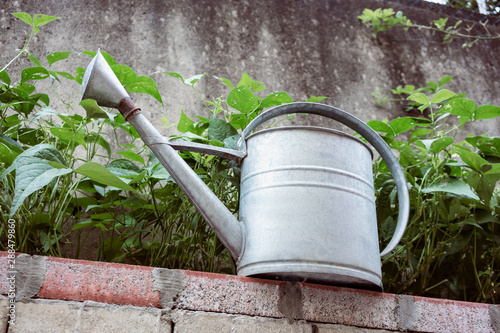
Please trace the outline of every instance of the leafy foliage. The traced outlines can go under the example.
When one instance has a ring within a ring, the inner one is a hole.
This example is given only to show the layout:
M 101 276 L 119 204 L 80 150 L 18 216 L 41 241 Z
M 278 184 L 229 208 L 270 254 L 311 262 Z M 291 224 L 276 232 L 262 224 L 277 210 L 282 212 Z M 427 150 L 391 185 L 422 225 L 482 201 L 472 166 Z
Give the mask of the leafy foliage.
M 487 28 L 487 21 L 480 23 L 485 33 L 484 35 L 475 35 L 471 33 L 473 26 L 463 27 L 461 19 L 453 25 L 448 25 L 448 18 L 442 18 L 435 20 L 429 25 L 421 25 L 413 22 L 406 18 L 401 11 L 396 12 L 391 8 L 383 9 L 379 8 L 375 10 L 364 9 L 361 15 L 357 17 L 363 24 L 372 29 L 372 37 L 376 40 L 378 32 L 386 31 L 395 27 L 403 27 L 406 31 L 410 28 L 414 28 L 435 31 L 444 34 L 443 43 L 449 43 L 456 39 L 463 39 L 467 40 L 462 45 L 462 47 L 470 47 L 480 40 L 491 40 L 500 39 L 500 34 L 492 35 Z
M 455 7 L 462 8 L 479 12 L 479 5 L 477 0 L 447 0 L 447 4 Z M 491 15 L 500 15 L 500 0 L 483 0 L 485 12 Z
M 404 109 L 419 109 L 425 117 L 401 117 L 388 121 L 371 121 L 367 124 L 380 133 L 392 149 L 399 152 L 399 161 L 405 172 L 410 191 L 411 205 L 411 215 L 409 225 L 401 243 L 393 252 L 383 258 L 383 279 L 387 292 L 403 293 L 498 303 L 500 258 L 500 205 L 500 189 L 498 183 L 500 179 L 500 139 L 483 135 L 477 136 L 470 134 L 462 141 L 457 141 L 465 125 L 473 122 L 500 117 L 500 107 L 492 105 L 478 106 L 463 94 L 457 94 L 442 87 L 452 79 L 446 76 L 437 83 L 429 82 L 427 87 L 417 89 L 413 86 L 399 87 L 391 91 L 395 94 L 407 97 Z M 380 233 L 383 244 L 388 241 L 395 227 L 397 206 L 393 181 L 383 161 L 379 160 L 375 163 L 378 220 L 381 221 Z

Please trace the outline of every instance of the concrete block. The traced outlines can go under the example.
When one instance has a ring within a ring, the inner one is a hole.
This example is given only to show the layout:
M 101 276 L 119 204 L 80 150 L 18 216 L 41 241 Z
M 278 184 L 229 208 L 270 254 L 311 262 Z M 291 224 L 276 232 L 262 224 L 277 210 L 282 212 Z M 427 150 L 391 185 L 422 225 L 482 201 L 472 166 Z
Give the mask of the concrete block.
M 7 321 L 9 320 L 8 316 L 9 312 L 9 305 L 10 303 L 8 298 L 1 295 L 0 296 L 0 332 L 6 332 L 7 330 Z
M 376 329 L 361 328 L 357 327 L 341 325 L 327 324 L 313 324 L 314 333 L 390 333 L 394 331 L 391 331 Z
M 447 332 L 475 332 L 479 333 L 488 332 L 493 332 L 492 324 L 489 315 L 489 306 L 486 304 L 466 302 L 454 301 L 443 299 L 434 299 L 412 296 L 397 295 L 398 307 L 399 330 L 420 331 Z
M 277 319 L 257 317 L 238 316 L 234 320 L 234 332 L 239 333 L 260 333 L 258 332 L 267 333 L 313 333 L 313 329 L 312 325 L 304 321 L 295 321 L 290 324 L 288 320 L 284 319 Z
M 326 286 L 305 284 L 302 291 L 303 299 L 303 309 L 304 319 L 309 321 L 372 328 L 392 330 L 397 330 L 398 328 L 396 317 L 397 304 L 394 295 L 368 291 Z
M 128 332 L 132 331 L 143 332 L 170 332 L 170 322 L 162 318 L 161 310 L 154 308 L 150 308 L 131 306 L 121 306 L 90 302 L 85 302 L 81 312 L 79 320 L 78 331 L 90 333 L 99 332 Z
M 5 277 L 7 274 L 8 269 L 9 271 L 8 261 L 9 263 L 8 252 L 6 251 L 0 251 L 0 270 L 1 276 Z M 0 278 L 0 294 L 7 294 L 9 289 L 9 282 L 6 278 L 2 278 L 1 280 Z
M 194 332 L 213 333 L 233 333 L 233 322 L 234 316 L 225 314 L 221 314 L 201 312 L 182 311 L 177 311 L 172 315 L 173 327 L 173 333 L 190 333 Z
M 35 301 L 30 301 L 16 302 L 16 318 L 15 325 L 9 325 L 9 333 L 33 333 L 48 332 L 55 333 L 76 332 L 79 313 L 81 311 L 82 303 L 74 302 L 66 302 L 47 300 L 37 300 Z
M 284 316 L 278 307 L 278 304 L 283 293 L 284 282 L 244 277 L 219 274 L 209 274 L 201 272 L 188 271 L 184 271 L 185 277 L 185 290 L 178 296 L 176 307 L 180 309 L 199 311 L 218 312 L 280 318 Z

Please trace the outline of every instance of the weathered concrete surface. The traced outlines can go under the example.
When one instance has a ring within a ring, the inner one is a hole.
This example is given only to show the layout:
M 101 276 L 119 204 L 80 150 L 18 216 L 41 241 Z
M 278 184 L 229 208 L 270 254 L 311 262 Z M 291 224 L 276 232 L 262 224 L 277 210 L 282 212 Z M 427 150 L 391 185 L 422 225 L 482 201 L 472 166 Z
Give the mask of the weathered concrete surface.
M 88 302 L 73 302 L 49 300 L 35 300 L 31 301 L 24 301 L 16 303 L 17 309 L 17 317 L 15 325 L 9 325 L 9 333 L 23 332 L 28 333 L 52 332 L 56 333 L 63 332 L 128 332 L 134 330 L 144 332 L 170 332 L 170 322 L 168 318 L 163 318 L 161 310 L 153 308 L 149 308 L 129 306 L 121 306 Z
M 159 291 L 160 295 L 160 304 L 161 308 L 166 309 L 170 309 L 174 306 L 178 296 L 185 289 L 184 282 L 184 276 L 181 271 L 177 270 L 173 270 L 162 268 L 156 268 L 152 271 L 153 279 L 153 289 Z
M 46 1 L 20 0 L 4 2 L 0 12 L 0 46 L 2 50 L 0 63 L 4 64 L 16 54 L 16 49 L 22 47 L 27 26 L 9 13 L 23 11 L 58 16 L 62 19 L 44 25 L 32 42 L 29 50 L 40 59 L 55 51 L 74 51 L 69 60 L 54 64 L 54 69 L 75 72 L 76 65 L 85 67 L 91 58 L 86 55 L 77 56 L 80 51 L 101 49 L 113 55 L 119 63 L 129 65 L 140 75 L 161 71 L 175 71 L 186 77 L 207 72 L 207 76 L 198 85 L 203 96 L 218 96 L 224 91 L 223 84 L 210 76 L 224 77 L 236 82 L 246 70 L 253 78 L 267 83 L 268 91 L 287 91 L 295 101 L 302 101 L 312 95 L 324 95 L 332 97 L 326 103 L 339 107 L 354 114 L 364 121 L 396 117 L 398 108 L 390 107 L 376 108 L 372 102 L 371 93 L 380 88 L 386 91 L 400 84 L 424 85 L 427 80 L 438 81 L 443 75 L 452 75 L 456 78 L 447 86 L 453 91 L 466 93 L 478 104 L 500 104 L 500 58 L 497 53 L 500 41 L 482 41 L 470 49 L 461 49 L 462 40 L 441 46 L 442 36 L 419 31 L 404 32 L 396 30 L 380 34 L 378 42 L 371 39 L 371 31 L 363 26 L 356 17 L 366 8 L 392 7 L 403 12 L 412 20 L 426 25 L 445 15 L 388 1 L 376 0 L 345 1 L 341 0 L 297 0 L 284 2 L 276 0 L 262 2 L 238 1 L 215 2 L 194 0 L 165 2 L 156 0 L 140 1 L 123 0 L 115 1 L 91 0 L 87 1 L 55 0 Z M 176 123 L 182 108 L 188 114 L 207 115 L 193 92 L 178 80 L 163 74 L 154 74 L 164 99 L 164 109 L 149 96 L 133 96 L 151 121 L 159 128 L 162 114 Z M 75 83 L 55 83 L 56 91 L 75 109 L 70 112 L 84 112 L 77 104 L 80 87 Z M 476 126 L 480 133 L 491 131 L 498 136 L 500 132 L 498 122 L 484 121 Z M 307 124 L 334 124 L 316 117 L 295 120 Z M 14 78 L 19 78 L 19 66 L 15 65 L 9 71 Z M 53 95 L 52 102 L 63 112 L 65 107 Z M 489 27 L 491 33 L 498 32 L 499 27 Z
M 216 331 L 241 332 L 255 331 L 278 332 L 358 332 L 354 328 L 362 328 L 361 333 L 380 330 L 426 332 L 497 332 L 499 305 L 493 305 L 416 297 L 304 283 L 296 283 L 199 272 L 157 269 L 148 267 L 34 256 L 30 262 L 45 262 L 41 270 L 21 265 L 17 266 L 16 285 L 24 286 L 28 280 L 42 280 L 39 291 L 32 288 L 30 294 L 16 302 L 16 328 L 19 332 L 44 331 L 43 327 L 52 327 L 56 331 L 91 331 L 91 325 L 97 331 L 111 331 L 126 327 L 144 327 L 143 332 L 158 332 L 172 323 L 175 332 L 199 331 L 200 326 L 211 327 Z M 0 276 L 7 276 L 7 252 L 0 252 Z M 5 278 L 0 283 L 0 294 L 6 295 L 9 291 Z M 0 301 L 5 312 L 7 302 L 3 297 Z M 29 263 L 29 255 L 21 255 L 24 262 Z M 4 311 L 3 322 L 7 319 Z
M 313 325 L 304 321 L 298 321 L 290 323 L 283 319 L 274 319 L 236 315 L 218 314 L 202 312 L 197 312 L 180 310 L 173 313 L 172 318 L 174 333 L 204 332 L 211 333 L 229 332 L 246 333 L 262 332 L 271 333 L 313 333 Z
M 7 330 L 7 323 L 9 319 L 8 314 L 9 316 L 9 307 L 10 303 L 8 298 L 1 295 L 0 296 L 0 319 L 1 317 L 0 324 L 0 332 L 6 332 Z
M 16 257 L 16 266 L 17 274 L 15 282 L 16 282 L 16 300 L 21 300 L 25 298 L 30 298 L 36 295 L 39 291 L 43 283 L 46 269 L 45 261 L 47 257 L 35 256 L 31 256 L 24 254 L 22 254 Z

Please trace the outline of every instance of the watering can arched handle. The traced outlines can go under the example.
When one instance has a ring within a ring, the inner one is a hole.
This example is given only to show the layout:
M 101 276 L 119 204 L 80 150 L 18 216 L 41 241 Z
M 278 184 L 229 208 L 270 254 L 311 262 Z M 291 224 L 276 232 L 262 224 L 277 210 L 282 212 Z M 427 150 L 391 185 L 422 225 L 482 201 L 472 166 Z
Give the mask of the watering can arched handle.
M 390 149 L 386 142 L 373 130 L 363 122 L 354 116 L 340 109 L 324 104 L 303 102 L 287 104 L 276 107 L 259 115 L 246 127 L 238 144 L 240 150 L 246 152 L 246 143 L 245 139 L 253 130 L 266 121 L 276 117 L 289 114 L 300 113 L 314 114 L 333 119 L 345 125 L 354 130 L 367 140 L 378 152 L 386 163 L 391 173 L 397 187 L 399 206 L 397 226 L 393 235 L 389 243 L 380 255 L 382 257 L 392 251 L 400 241 L 405 231 L 409 216 L 410 204 L 407 183 L 402 169 L 397 159 Z

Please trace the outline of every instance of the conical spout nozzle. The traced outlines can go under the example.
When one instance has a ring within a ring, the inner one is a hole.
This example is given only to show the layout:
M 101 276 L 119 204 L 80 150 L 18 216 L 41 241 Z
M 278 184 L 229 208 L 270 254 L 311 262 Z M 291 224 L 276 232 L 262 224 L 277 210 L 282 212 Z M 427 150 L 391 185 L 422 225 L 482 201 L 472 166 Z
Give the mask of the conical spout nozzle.
M 82 90 L 81 99 L 94 99 L 100 106 L 116 108 L 124 98 L 129 98 L 128 94 L 103 56 L 99 49 L 96 54 L 86 69 L 82 83 Z

